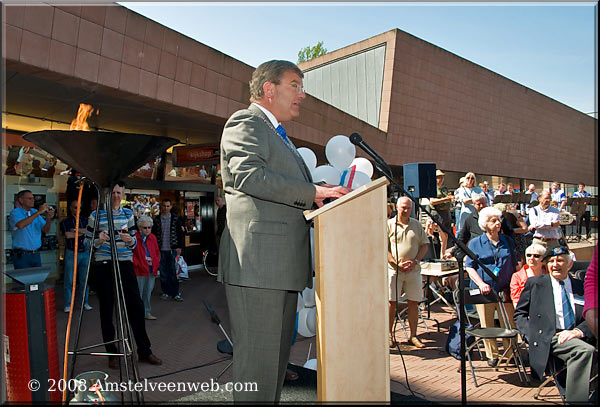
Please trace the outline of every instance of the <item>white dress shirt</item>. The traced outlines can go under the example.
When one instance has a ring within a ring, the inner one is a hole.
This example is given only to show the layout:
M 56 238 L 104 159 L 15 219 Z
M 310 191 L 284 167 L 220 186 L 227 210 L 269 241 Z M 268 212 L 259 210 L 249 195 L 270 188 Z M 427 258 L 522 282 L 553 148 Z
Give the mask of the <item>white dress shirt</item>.
M 264 107 L 259 104 L 255 103 L 251 103 L 254 105 L 258 107 L 267 117 L 272 124 L 276 129 L 280 124 L 277 120 L 275 116 L 268 110 Z
M 544 238 L 548 239 L 551 238 L 558 239 L 560 236 L 558 231 L 558 227 L 551 226 L 553 222 L 559 221 L 560 212 L 557 208 L 550 206 L 545 210 L 539 205 L 530 209 L 528 213 L 530 226 L 534 227 L 536 230 L 534 236 L 536 238 Z
M 562 301 L 562 289 L 558 280 L 551 275 L 550 275 L 552 286 L 555 307 L 556 323 L 556 329 L 565 329 L 563 310 Z M 576 315 L 575 310 L 575 301 L 572 289 L 570 278 L 567 277 L 564 281 L 565 281 L 565 289 L 567 293 L 574 316 Z

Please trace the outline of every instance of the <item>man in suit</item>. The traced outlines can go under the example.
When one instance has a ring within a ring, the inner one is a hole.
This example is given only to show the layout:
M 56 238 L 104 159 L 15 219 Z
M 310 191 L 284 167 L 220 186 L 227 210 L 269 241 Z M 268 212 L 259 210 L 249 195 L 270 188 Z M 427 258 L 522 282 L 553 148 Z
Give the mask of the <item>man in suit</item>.
M 347 188 L 314 185 L 309 171 L 280 123 L 298 117 L 300 104 L 306 96 L 303 90 L 303 72 L 292 62 L 275 60 L 263 63 L 254 71 L 250 85 L 251 104 L 249 108 L 234 113 L 225 125 L 221 142 L 221 170 L 227 210 L 225 227 L 220 244 L 218 280 L 224 283 L 230 315 L 234 347 L 233 382 L 252 382 L 257 384 L 257 392 L 234 391 L 234 402 L 275 402 L 279 400 L 289 356 L 294 326 L 298 292 L 312 285 L 312 275 L 309 239 L 310 226 L 303 217 L 303 210 L 311 208 L 314 202 L 321 207 L 325 198 L 337 198 L 348 192 Z
M 587 402 L 589 395 L 589 383 L 594 353 L 594 346 L 589 344 L 595 340 L 582 315 L 584 304 L 584 291 L 583 282 L 569 277 L 569 271 L 572 265 L 572 258 L 567 247 L 560 246 L 548 250 L 544 256 L 550 274 L 532 277 L 527 280 L 516 309 L 514 316 L 517 327 L 529 344 L 529 359 L 532 370 L 540 379 L 543 375 L 550 353 L 564 361 L 567 367 L 566 388 L 566 402 Z

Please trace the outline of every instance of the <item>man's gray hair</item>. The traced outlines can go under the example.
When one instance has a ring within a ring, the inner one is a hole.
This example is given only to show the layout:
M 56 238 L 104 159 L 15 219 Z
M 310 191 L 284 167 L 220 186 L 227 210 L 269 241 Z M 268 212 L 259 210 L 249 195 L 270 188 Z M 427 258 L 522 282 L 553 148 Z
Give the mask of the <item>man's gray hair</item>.
M 492 207 L 487 207 L 482 209 L 479 213 L 479 217 L 478 222 L 479 227 L 485 232 L 486 230 L 485 228 L 490 218 L 495 216 L 499 218 L 500 219 L 502 215 L 502 212 L 496 208 Z
M 140 216 L 136 223 L 139 229 L 144 223 L 149 223 L 151 226 L 153 223 L 153 219 L 150 217 L 145 215 L 141 215 L 143 216 Z
M 272 60 L 263 63 L 256 68 L 252 75 L 251 81 L 249 82 L 250 90 L 250 101 L 253 102 L 260 100 L 264 96 L 263 85 L 267 82 L 271 82 L 279 85 L 281 78 L 285 72 L 292 71 L 299 75 L 302 79 L 305 76 L 297 65 L 289 61 L 281 60 Z

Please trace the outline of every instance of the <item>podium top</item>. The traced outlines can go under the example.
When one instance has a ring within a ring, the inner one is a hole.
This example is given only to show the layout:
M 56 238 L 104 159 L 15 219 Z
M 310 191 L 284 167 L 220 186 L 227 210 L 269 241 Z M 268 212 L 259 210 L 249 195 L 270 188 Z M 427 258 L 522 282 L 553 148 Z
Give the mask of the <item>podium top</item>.
M 318 209 L 314 210 L 308 210 L 304 211 L 304 216 L 306 220 L 311 220 L 317 216 L 338 206 L 346 202 L 356 198 L 365 194 L 382 186 L 386 186 L 390 183 L 385 177 L 381 177 L 373 181 L 329 203 Z

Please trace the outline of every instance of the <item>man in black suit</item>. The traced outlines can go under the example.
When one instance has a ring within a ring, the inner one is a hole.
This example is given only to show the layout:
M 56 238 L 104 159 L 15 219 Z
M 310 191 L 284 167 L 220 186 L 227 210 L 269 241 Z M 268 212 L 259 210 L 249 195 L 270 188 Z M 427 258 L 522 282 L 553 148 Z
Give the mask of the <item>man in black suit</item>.
M 596 341 L 582 316 L 584 305 L 584 289 L 582 281 L 569 277 L 569 271 L 573 263 L 568 248 L 560 246 L 548 250 L 544 256 L 550 274 L 532 277 L 527 280 L 516 309 L 514 316 L 517 327 L 529 344 L 529 359 L 532 370 L 540 379 L 543 375 L 550 353 L 564 361 L 567 367 L 566 388 L 566 402 L 588 402 L 589 392 L 589 382 L 595 347 L 589 343 Z

